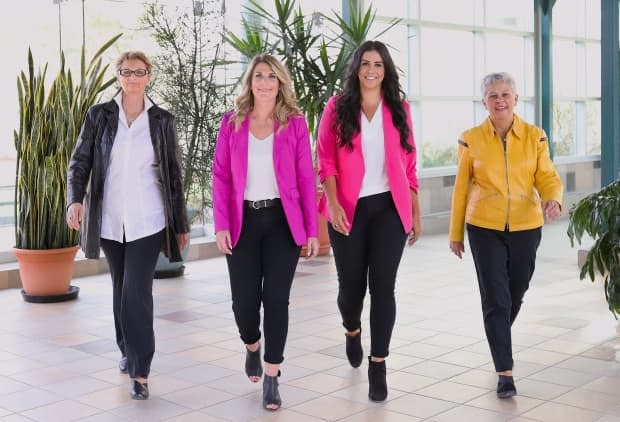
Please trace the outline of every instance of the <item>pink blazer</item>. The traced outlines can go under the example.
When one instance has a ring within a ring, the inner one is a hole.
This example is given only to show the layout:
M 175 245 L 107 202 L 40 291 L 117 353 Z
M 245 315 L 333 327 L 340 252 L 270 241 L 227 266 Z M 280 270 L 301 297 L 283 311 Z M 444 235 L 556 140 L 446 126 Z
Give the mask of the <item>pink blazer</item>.
M 316 183 L 311 154 L 308 129 L 304 117 L 288 117 L 288 126 L 282 129 L 277 122 L 274 126 L 273 161 L 276 180 L 284 212 L 294 240 L 297 245 L 305 245 L 308 237 L 317 237 L 318 227 L 318 217 L 316 201 Z M 244 194 L 247 180 L 249 119 L 245 119 L 237 131 L 231 121 L 232 113 L 227 113 L 222 120 L 217 140 L 213 165 L 213 205 L 215 232 L 229 229 L 233 248 L 238 243 L 242 226 Z
M 361 135 L 359 131 L 352 139 L 353 149 L 337 147 L 338 137 L 334 129 L 336 97 L 332 97 L 326 105 L 319 125 L 318 144 L 319 174 L 321 182 L 330 176 L 336 176 L 338 199 L 346 214 L 348 221 L 352 225 L 356 206 L 365 171 L 361 143 Z M 404 229 L 406 233 L 410 232 L 412 225 L 412 209 L 411 190 L 417 193 L 418 189 L 418 181 L 416 173 L 416 155 L 409 104 L 403 101 L 407 115 L 407 122 L 410 132 L 410 144 L 414 146 L 413 152 L 407 153 L 400 145 L 400 134 L 392 121 L 392 115 L 386 104 L 382 102 L 386 170 L 391 194 Z M 319 212 L 331 221 L 327 204 L 325 192 L 319 200 Z

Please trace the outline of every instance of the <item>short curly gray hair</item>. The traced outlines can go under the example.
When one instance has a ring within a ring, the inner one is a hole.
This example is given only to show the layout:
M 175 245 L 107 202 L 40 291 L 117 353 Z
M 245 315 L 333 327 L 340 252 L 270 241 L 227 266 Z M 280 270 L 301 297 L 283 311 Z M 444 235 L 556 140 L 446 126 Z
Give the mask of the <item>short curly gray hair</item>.
M 481 84 L 481 88 L 482 98 L 486 97 L 489 88 L 493 83 L 500 82 L 505 82 L 509 84 L 513 92 L 517 95 L 516 84 L 514 78 L 510 74 L 506 72 L 498 72 L 496 73 L 491 73 L 485 76 L 482 80 Z

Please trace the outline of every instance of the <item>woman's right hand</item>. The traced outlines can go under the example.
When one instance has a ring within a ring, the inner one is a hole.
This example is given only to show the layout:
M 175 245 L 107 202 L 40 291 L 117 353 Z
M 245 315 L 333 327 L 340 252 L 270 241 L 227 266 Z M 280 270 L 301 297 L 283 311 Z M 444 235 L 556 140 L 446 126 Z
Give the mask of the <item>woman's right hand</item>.
M 340 204 L 337 202 L 328 206 L 329 209 L 330 221 L 334 230 L 348 237 L 350 230 L 350 226 L 344 210 Z
M 464 252 L 464 242 L 460 241 L 450 241 L 450 248 L 453 253 L 462 260 L 462 255 Z
M 232 255 L 232 248 L 230 230 L 223 230 L 216 233 L 216 243 L 218 248 L 221 252 L 225 254 Z
M 75 202 L 77 203 L 73 203 L 68 207 L 66 215 L 66 219 L 68 227 L 74 230 L 79 230 L 80 228 L 83 215 L 83 204 Z

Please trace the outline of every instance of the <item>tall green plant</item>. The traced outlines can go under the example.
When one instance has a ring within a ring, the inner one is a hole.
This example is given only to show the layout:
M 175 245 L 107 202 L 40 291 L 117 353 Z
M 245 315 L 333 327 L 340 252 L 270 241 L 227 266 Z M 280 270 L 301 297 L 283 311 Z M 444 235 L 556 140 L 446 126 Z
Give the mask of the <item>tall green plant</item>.
M 596 269 L 604 278 L 604 287 L 606 299 L 610 310 L 616 319 L 620 313 L 620 180 L 617 180 L 581 200 L 570 210 L 570 220 L 567 232 L 573 247 L 575 241 L 580 244 L 585 233 L 594 239 L 594 243 L 588 252 L 585 262 L 581 268 L 580 279 L 584 279 L 587 275 L 594 282 Z
M 362 10 L 355 7 L 350 0 L 349 4 L 351 13 L 348 21 L 335 11 L 332 16 L 317 14 L 305 15 L 300 7 L 296 6 L 296 0 L 274 0 L 275 16 L 263 7 L 258 0 L 250 0 L 246 10 L 254 18 L 251 22 L 243 20 L 245 34 L 241 37 L 229 32 L 225 38 L 228 43 L 245 57 L 250 58 L 260 53 L 270 53 L 281 57 L 291 73 L 294 89 L 301 109 L 307 118 L 310 132 L 315 135 L 320 116 L 328 99 L 342 89 L 348 64 L 354 51 L 367 37 L 375 20 L 376 12 L 372 7 Z M 337 27 L 337 32 L 330 34 L 316 26 L 323 18 Z M 395 18 L 376 36 L 380 36 L 401 21 Z
M 45 87 L 48 65 L 36 72 L 32 52 L 28 49 L 28 70 L 19 74 L 17 82 L 20 117 L 19 130 L 14 130 L 14 142 L 17 153 L 14 208 L 15 226 L 15 247 L 22 249 L 48 249 L 69 247 L 78 244 L 79 233 L 68 228 L 65 221 L 66 212 L 65 207 L 67 184 L 66 174 L 69 160 L 88 108 L 99 100 L 100 94 L 116 80 L 104 80 L 108 65 L 103 66 L 101 56 L 121 35 L 121 33 L 108 41 L 99 49 L 87 65 L 85 57 L 85 50 L 82 46 L 79 83 L 75 84 L 71 71 L 65 68 L 64 53 L 61 57 L 61 67 L 46 94 Z

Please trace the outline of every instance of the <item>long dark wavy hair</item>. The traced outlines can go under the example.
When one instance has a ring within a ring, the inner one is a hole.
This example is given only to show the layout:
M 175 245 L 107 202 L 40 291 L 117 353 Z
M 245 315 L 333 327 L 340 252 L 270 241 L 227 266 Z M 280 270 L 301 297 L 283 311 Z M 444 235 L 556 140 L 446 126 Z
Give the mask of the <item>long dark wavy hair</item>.
M 413 147 L 409 142 L 409 128 L 407 124 L 406 112 L 402 102 L 405 97 L 400 85 L 396 68 L 387 48 L 381 41 L 364 41 L 354 53 L 348 71 L 343 92 L 336 98 L 334 128 L 339 138 L 339 146 L 353 149 L 352 140 L 353 136 L 360 131 L 360 123 L 359 118 L 361 107 L 361 98 L 360 85 L 358 73 L 360 68 L 363 54 L 368 51 L 376 51 L 382 58 L 384 69 L 384 78 L 381 85 L 383 100 L 391 111 L 393 123 L 400 133 L 400 143 L 402 148 L 409 152 L 413 152 Z

